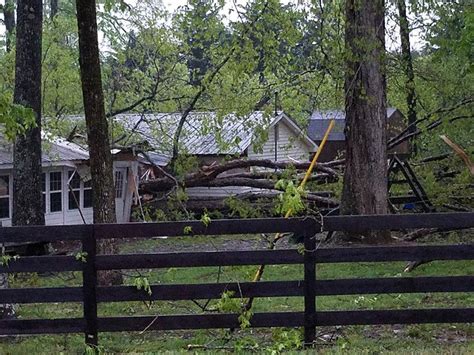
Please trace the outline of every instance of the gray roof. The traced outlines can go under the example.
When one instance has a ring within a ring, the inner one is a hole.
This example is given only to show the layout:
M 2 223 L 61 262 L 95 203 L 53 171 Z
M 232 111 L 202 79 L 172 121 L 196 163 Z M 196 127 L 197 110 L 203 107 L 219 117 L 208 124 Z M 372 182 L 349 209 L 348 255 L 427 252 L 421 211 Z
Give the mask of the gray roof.
M 254 140 L 259 138 L 262 129 L 266 129 L 282 119 L 286 120 L 293 130 L 298 131 L 295 135 L 300 136 L 308 145 L 317 147 L 284 113 L 280 113 L 276 116 L 268 115 L 263 112 L 254 112 L 246 115 L 228 114 L 224 116 L 220 116 L 214 112 L 192 112 L 188 116 L 183 128 L 180 140 L 180 150 L 192 155 L 229 155 L 242 154 L 251 144 Z M 151 114 L 124 114 L 118 115 L 113 119 L 133 135 L 136 140 L 146 140 L 155 153 L 153 158 L 163 160 L 172 155 L 171 149 L 174 135 L 181 117 L 181 113 L 155 113 Z M 159 159 L 157 154 L 162 154 Z
M 63 164 L 66 165 L 81 161 L 88 160 L 89 156 L 88 151 L 76 144 L 69 142 L 64 139 L 43 134 L 42 141 L 42 166 L 59 165 Z M 5 140 L 4 137 L 0 137 L 0 166 L 11 166 L 13 163 L 13 144 L 10 142 Z
M 308 134 L 310 138 L 316 141 L 321 141 L 329 125 L 330 120 L 335 119 L 335 126 L 329 135 L 327 140 L 334 141 L 344 141 L 345 139 L 344 131 L 345 123 L 345 111 L 341 110 L 329 110 L 325 111 L 314 111 L 310 118 L 308 129 Z M 395 108 L 387 108 L 387 117 L 390 118 L 397 109 Z

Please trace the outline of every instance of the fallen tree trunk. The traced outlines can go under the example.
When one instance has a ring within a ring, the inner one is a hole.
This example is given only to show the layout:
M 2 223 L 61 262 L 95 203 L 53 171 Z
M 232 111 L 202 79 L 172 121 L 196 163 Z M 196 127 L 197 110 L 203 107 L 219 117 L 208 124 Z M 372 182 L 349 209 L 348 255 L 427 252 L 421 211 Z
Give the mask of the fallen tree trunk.
M 203 166 L 199 171 L 185 175 L 183 179 L 179 182 L 168 174 L 164 177 L 142 182 L 140 184 L 140 192 L 145 193 L 154 193 L 167 191 L 179 184 L 184 188 L 199 187 L 218 187 L 239 186 L 273 190 L 275 183 L 270 177 L 276 173 L 270 171 L 242 172 L 220 177 L 220 175 L 236 169 L 244 169 L 254 167 L 258 168 L 279 169 L 281 170 L 293 167 L 298 170 L 305 170 L 309 167 L 310 163 L 275 162 L 270 160 L 236 160 L 217 165 Z M 316 165 L 316 169 L 320 174 L 314 174 L 311 178 L 312 181 L 333 182 L 339 178 L 339 173 L 332 168 L 342 165 L 344 161 L 341 160 L 328 163 L 323 163 Z M 281 177 L 281 172 L 277 172 L 276 175 Z
M 277 191 L 261 193 L 250 192 L 230 196 L 189 196 L 187 200 L 183 202 L 184 207 L 189 211 L 200 213 L 206 211 L 219 211 L 223 213 L 230 213 L 231 209 L 229 201 L 229 198 L 251 203 L 253 209 L 267 211 L 274 211 L 275 203 L 275 198 L 281 193 Z M 329 193 L 326 192 L 322 193 L 309 193 L 302 198 L 310 208 L 332 209 L 339 205 L 339 201 L 332 198 L 328 197 Z M 169 208 L 167 199 L 154 199 L 143 205 L 164 210 Z

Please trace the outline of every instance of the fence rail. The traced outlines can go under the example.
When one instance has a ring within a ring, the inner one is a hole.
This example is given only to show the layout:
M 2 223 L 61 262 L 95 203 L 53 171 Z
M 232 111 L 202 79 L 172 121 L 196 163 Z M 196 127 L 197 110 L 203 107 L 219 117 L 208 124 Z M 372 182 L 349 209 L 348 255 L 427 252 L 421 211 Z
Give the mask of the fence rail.
M 72 256 L 38 256 L 22 257 L 0 268 L 0 273 L 82 271 L 83 287 L 0 289 L 0 303 L 38 303 L 83 302 L 83 318 L 53 319 L 28 319 L 0 320 L 0 335 L 64 333 L 85 333 L 85 343 L 97 345 L 99 332 L 222 328 L 239 328 L 238 314 L 218 314 L 123 317 L 97 317 L 97 303 L 134 301 L 218 299 L 226 289 L 244 298 L 263 297 L 304 297 L 304 312 L 258 313 L 251 317 L 251 327 L 305 327 L 305 343 L 314 342 L 316 326 L 370 324 L 392 324 L 474 322 L 474 308 L 389 310 L 351 311 L 316 311 L 316 297 L 334 295 L 441 292 L 474 292 L 474 276 L 453 276 L 317 280 L 316 275 L 316 264 L 323 263 L 379 262 L 422 260 L 474 260 L 474 245 L 380 246 L 332 248 L 317 248 L 314 235 L 322 231 L 341 231 L 352 232 L 387 229 L 394 230 L 417 228 L 458 229 L 474 227 L 474 213 L 433 213 L 417 215 L 347 216 L 326 217 L 321 220 L 311 218 L 228 220 L 214 220 L 207 226 L 198 221 L 132 224 L 20 227 L 0 228 L 0 242 L 24 242 L 80 240 L 87 255 L 85 263 Z M 100 286 L 97 282 L 97 272 L 101 270 L 247 265 L 270 265 L 299 264 L 304 266 L 304 280 L 230 283 L 151 285 L 151 295 L 130 286 Z M 96 241 L 100 239 L 121 238 L 149 238 L 159 236 L 207 235 L 272 233 L 291 232 L 304 236 L 304 254 L 294 250 L 265 250 L 109 255 L 96 255 Z

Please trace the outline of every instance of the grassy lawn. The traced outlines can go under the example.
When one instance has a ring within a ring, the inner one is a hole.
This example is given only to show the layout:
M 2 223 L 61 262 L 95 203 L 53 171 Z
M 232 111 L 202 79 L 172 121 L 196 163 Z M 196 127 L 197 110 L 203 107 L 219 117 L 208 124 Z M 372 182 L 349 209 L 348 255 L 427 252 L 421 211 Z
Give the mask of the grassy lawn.
M 443 324 L 437 325 L 384 326 L 356 326 L 318 329 L 318 350 L 323 353 L 360 353 L 467 354 L 474 353 L 474 330 L 471 324 Z M 263 352 L 302 352 L 295 347 L 301 340 L 301 329 L 248 329 L 231 331 L 225 330 L 129 333 L 101 333 L 100 343 L 106 353 L 131 353 L 196 352 L 203 353 L 230 352 L 245 353 L 250 351 Z M 317 310 L 401 309 L 414 308 L 471 307 L 474 303 L 474 295 L 466 293 L 430 293 L 426 294 L 409 294 L 330 296 L 317 298 Z M 402 273 L 405 263 L 375 263 L 327 264 L 317 265 L 318 279 L 460 275 L 474 275 L 474 263 L 467 261 L 451 262 L 433 262 L 422 265 L 409 274 Z M 125 283 L 133 285 L 136 275 L 146 276 L 151 284 L 193 283 L 238 281 L 242 282 L 252 280 L 256 266 L 212 267 L 148 270 L 125 270 Z M 0 339 L 0 354 L 83 353 L 83 335 L 59 335 L 55 336 L 35 336 Z M 126 253 L 161 251 L 221 250 L 230 249 L 235 245 L 235 238 L 218 237 L 209 242 L 209 238 L 196 237 L 131 241 L 121 244 L 121 252 Z M 202 313 L 201 309 L 191 301 L 169 302 L 160 300 L 150 305 L 139 302 L 130 302 L 99 304 L 99 316 L 126 315 L 153 315 Z M 82 305 L 77 303 L 18 305 L 17 314 L 20 319 L 43 318 L 82 317 Z M 11 281 L 13 287 L 44 287 L 81 285 L 81 274 L 72 272 L 57 274 L 19 274 L 14 276 Z M 303 311 L 303 298 L 299 297 L 257 298 L 254 304 L 254 312 L 283 311 Z M 296 280 L 304 278 L 302 266 L 267 266 L 263 280 Z M 242 237 L 236 239 L 246 247 L 255 247 L 260 243 L 258 237 Z M 208 308 L 215 308 L 217 300 L 209 303 Z

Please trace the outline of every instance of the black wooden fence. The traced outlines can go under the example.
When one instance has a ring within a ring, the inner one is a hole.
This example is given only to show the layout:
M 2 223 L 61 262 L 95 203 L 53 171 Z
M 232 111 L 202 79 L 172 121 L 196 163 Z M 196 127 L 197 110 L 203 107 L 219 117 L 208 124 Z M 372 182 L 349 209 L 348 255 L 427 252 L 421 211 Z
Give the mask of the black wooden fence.
M 118 301 L 218 299 L 228 289 L 243 297 L 265 297 L 304 296 L 304 309 L 300 312 L 255 313 L 251 319 L 251 327 L 304 327 L 306 344 L 315 341 L 315 326 L 434 323 L 474 322 L 474 308 L 382 310 L 336 311 L 316 311 L 316 296 L 337 295 L 438 292 L 474 292 L 474 276 L 426 277 L 316 280 L 316 263 L 409 261 L 416 260 L 474 260 L 474 245 L 378 246 L 369 247 L 317 248 L 314 233 L 325 231 L 397 230 L 419 228 L 459 229 L 474 227 L 474 213 L 433 213 L 431 214 L 367 216 L 337 216 L 324 218 L 322 222 L 312 218 L 228 220 L 214 220 L 207 227 L 200 221 L 131 224 L 13 227 L 0 229 L 0 242 L 43 242 L 77 240 L 82 241 L 83 251 L 87 253 L 86 262 L 78 260 L 73 256 L 40 256 L 22 257 L 0 268 L 1 273 L 82 271 L 83 287 L 0 289 L 0 303 L 28 303 L 83 302 L 83 318 L 0 320 L 0 335 L 84 333 L 88 344 L 97 345 L 99 332 L 222 328 L 239 328 L 238 314 L 220 314 L 112 317 L 97 317 L 97 303 Z M 97 270 L 244 265 L 255 265 L 304 264 L 304 280 L 231 283 L 151 285 L 151 295 L 130 286 L 105 287 L 97 285 Z M 192 235 L 220 235 L 290 232 L 305 236 L 305 250 L 303 255 L 296 250 L 261 250 L 115 255 L 96 255 L 96 241 L 101 239 L 120 238 L 147 238 L 159 236 L 183 236 L 185 229 Z

